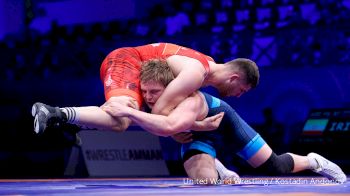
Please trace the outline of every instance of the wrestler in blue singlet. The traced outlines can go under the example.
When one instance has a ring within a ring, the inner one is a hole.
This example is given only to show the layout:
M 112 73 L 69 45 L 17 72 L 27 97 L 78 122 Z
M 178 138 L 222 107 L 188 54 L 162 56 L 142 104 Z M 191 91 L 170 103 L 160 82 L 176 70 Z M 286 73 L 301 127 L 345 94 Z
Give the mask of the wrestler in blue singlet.
M 204 96 L 207 103 L 209 109 L 208 116 L 212 116 L 217 114 L 221 112 L 226 112 L 217 130 L 206 132 L 193 132 L 193 141 L 182 145 L 181 154 L 184 161 L 192 156 L 187 156 L 192 152 L 202 152 L 210 155 L 215 158 L 218 153 L 228 152 L 235 153 L 245 160 L 248 160 L 266 143 L 259 134 L 244 121 L 236 112 L 232 107 L 225 102 L 211 95 L 201 92 Z M 194 153 L 193 155 L 199 153 Z

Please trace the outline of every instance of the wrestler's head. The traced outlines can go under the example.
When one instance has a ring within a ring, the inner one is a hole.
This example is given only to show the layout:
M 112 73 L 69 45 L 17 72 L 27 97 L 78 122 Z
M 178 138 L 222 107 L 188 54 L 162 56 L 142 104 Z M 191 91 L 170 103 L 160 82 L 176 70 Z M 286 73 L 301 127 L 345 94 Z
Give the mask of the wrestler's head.
M 238 58 L 228 62 L 224 64 L 224 70 L 219 77 L 221 77 L 220 83 L 216 84 L 216 88 L 217 88 L 221 96 L 230 96 L 239 97 L 243 94 L 248 91 L 252 88 L 254 88 L 258 85 L 259 81 L 259 77 L 260 77 L 258 68 L 255 62 L 251 61 L 252 60 L 242 58 Z
M 140 83 L 142 95 L 145 102 L 148 107 L 152 109 L 154 105 L 163 92 L 166 87 L 174 78 L 174 76 L 170 68 L 167 64 L 165 60 L 155 59 L 143 63 L 140 74 Z

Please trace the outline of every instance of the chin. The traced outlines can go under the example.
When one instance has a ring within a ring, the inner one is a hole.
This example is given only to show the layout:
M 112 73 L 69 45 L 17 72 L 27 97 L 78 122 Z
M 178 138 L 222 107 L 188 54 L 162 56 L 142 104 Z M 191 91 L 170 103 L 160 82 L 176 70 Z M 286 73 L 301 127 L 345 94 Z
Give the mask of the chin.
M 219 92 L 220 96 L 225 97 L 231 96 L 226 92 Z

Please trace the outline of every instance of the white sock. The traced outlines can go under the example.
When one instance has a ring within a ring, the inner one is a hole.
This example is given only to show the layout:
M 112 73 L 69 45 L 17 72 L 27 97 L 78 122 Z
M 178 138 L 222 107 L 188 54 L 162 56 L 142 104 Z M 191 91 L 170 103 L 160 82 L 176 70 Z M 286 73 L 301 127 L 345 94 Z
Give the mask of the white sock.
M 215 163 L 216 169 L 218 172 L 221 178 L 222 175 L 223 177 L 224 171 L 226 171 L 227 170 L 223 164 L 217 159 L 215 157 Z
M 67 122 L 70 123 L 74 124 L 79 118 L 78 119 L 78 114 L 75 107 L 66 107 L 62 108 L 59 109 L 61 109 L 64 114 L 65 112 L 65 114 L 67 118 Z
M 240 182 L 240 177 L 236 172 L 229 170 L 217 159 L 215 159 L 215 163 L 216 169 L 219 174 L 220 178 L 220 180 L 222 180 L 224 184 L 239 184 Z
M 240 176 L 236 173 L 226 168 L 219 160 L 215 158 L 215 164 L 217 172 L 218 172 L 221 179 L 224 179 L 228 177 L 238 177 Z

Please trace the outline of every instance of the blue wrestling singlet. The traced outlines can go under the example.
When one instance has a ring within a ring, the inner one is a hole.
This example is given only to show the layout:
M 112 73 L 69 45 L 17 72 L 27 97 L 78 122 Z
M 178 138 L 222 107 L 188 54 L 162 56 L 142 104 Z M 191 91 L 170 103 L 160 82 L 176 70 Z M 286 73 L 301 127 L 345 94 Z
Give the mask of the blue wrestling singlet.
M 193 141 L 182 145 L 181 152 L 182 158 L 184 158 L 184 155 L 192 150 L 200 151 L 208 154 L 215 158 L 217 155 L 217 153 L 221 153 L 225 152 L 230 153 L 235 153 L 245 160 L 248 160 L 266 143 L 261 136 L 242 119 L 236 112 L 232 107 L 225 102 L 217 98 L 206 93 L 202 93 L 204 96 L 209 107 L 208 116 L 212 116 L 217 114 L 221 112 L 226 112 L 221 123 L 217 130 L 214 131 L 198 132 L 193 131 Z

